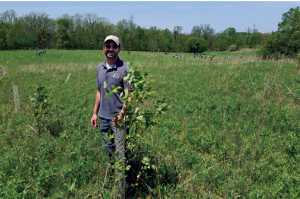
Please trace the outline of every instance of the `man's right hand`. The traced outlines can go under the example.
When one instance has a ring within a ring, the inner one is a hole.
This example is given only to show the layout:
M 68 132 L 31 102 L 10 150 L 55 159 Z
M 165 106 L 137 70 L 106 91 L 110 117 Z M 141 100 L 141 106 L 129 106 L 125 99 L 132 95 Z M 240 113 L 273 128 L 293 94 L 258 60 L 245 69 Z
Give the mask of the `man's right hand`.
M 94 114 L 91 119 L 91 124 L 93 128 L 94 128 L 98 127 L 97 122 L 98 116 L 95 114 Z

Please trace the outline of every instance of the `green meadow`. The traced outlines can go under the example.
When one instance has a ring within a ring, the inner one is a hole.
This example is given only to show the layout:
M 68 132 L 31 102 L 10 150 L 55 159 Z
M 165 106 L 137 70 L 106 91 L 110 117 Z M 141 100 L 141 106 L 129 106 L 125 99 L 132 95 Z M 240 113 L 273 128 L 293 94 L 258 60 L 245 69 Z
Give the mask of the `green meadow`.
M 195 57 L 190 53 L 178 53 L 179 59 L 172 58 L 173 53 L 166 55 L 162 52 L 133 52 L 121 51 L 120 58 L 126 62 L 130 62 L 143 72 L 149 72 L 153 81 L 151 85 L 157 96 L 165 98 L 170 107 L 166 114 L 159 116 L 158 124 L 145 132 L 139 144 L 139 153 L 150 158 L 152 163 L 156 162 L 157 169 L 149 169 L 141 176 L 136 187 L 126 192 L 126 198 L 223 198 L 300 198 L 300 126 L 299 122 L 300 84 L 300 68 L 297 61 L 284 58 L 277 60 L 263 60 L 256 56 L 256 50 L 242 49 L 236 52 L 203 52 L 203 58 Z M 98 129 L 92 128 L 90 124 L 97 87 L 95 86 L 97 65 L 105 59 L 104 51 L 96 50 L 49 50 L 41 56 L 36 56 L 36 51 L 0 51 L 0 198 L 111 198 L 113 190 L 106 188 L 106 172 L 108 168 L 109 158 L 102 142 L 102 137 Z M 46 86 L 48 113 L 43 115 L 42 123 L 38 124 L 34 116 L 35 108 L 30 99 L 41 85 Z M 16 111 L 13 88 L 15 84 L 18 88 L 20 108 Z M 134 172 L 138 173 L 142 164 L 137 160 L 132 160 Z M 217 55 L 212 61 L 207 58 L 213 54 Z

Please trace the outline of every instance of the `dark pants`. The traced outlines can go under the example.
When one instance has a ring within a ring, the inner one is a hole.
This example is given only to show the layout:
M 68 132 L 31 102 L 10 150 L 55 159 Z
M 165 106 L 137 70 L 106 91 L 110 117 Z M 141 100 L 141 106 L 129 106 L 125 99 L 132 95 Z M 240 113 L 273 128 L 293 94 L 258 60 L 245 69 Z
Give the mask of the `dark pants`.
M 103 137 L 104 136 L 106 135 L 103 133 L 106 133 L 110 131 L 110 135 L 115 133 L 117 129 L 117 131 L 125 131 L 122 129 L 118 128 L 118 129 L 113 125 L 112 120 L 103 118 L 100 117 L 100 131 Z M 115 142 L 115 138 L 108 140 L 103 138 L 103 141 L 105 149 L 108 151 L 110 159 L 113 155 L 116 150 Z M 131 174 L 132 174 L 131 170 L 127 171 L 126 170 L 127 179 L 126 177 L 126 182 L 129 182 L 131 178 Z M 126 162 L 126 166 L 129 165 L 127 150 L 125 150 L 125 155 L 126 159 L 125 164 Z M 126 134 L 130 133 L 129 132 L 129 129 L 126 129 Z

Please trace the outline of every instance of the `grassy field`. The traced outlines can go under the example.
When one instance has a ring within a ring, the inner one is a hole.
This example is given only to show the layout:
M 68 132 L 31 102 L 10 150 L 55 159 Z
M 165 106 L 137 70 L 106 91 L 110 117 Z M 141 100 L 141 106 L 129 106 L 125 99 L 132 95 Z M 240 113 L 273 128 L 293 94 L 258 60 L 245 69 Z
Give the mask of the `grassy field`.
M 153 88 L 158 96 L 165 97 L 170 107 L 168 113 L 160 117 L 158 125 L 150 129 L 143 136 L 139 152 L 150 158 L 158 160 L 159 182 L 159 189 L 156 188 L 156 172 L 150 168 L 142 177 L 137 187 L 125 197 L 130 198 L 145 198 L 149 195 L 153 198 L 300 198 L 300 126 L 299 122 L 300 82 L 300 69 L 295 61 L 287 59 L 265 61 L 255 57 L 255 50 L 244 49 L 237 52 L 206 52 L 203 56 L 217 55 L 212 61 L 185 53 L 178 53 L 179 59 L 174 59 L 171 54 L 144 52 L 121 52 L 120 57 L 124 61 L 133 63 L 143 72 L 148 71 L 153 77 Z M 103 51 L 73 50 L 48 50 L 46 54 L 35 56 L 36 51 L 0 51 L 0 64 L 2 77 L 0 81 L 0 198 L 111 198 L 111 190 L 103 187 L 105 175 L 109 160 L 102 143 L 102 139 L 98 129 L 93 129 L 90 125 L 96 91 L 96 66 L 105 59 Z M 49 113 L 44 116 L 39 134 L 34 114 L 34 108 L 30 100 L 40 84 L 48 87 Z M 19 111 L 15 110 L 13 88 L 14 84 L 18 87 L 20 106 Z M 70 72 L 69 81 L 64 82 Z M 240 53 L 244 58 L 239 58 Z

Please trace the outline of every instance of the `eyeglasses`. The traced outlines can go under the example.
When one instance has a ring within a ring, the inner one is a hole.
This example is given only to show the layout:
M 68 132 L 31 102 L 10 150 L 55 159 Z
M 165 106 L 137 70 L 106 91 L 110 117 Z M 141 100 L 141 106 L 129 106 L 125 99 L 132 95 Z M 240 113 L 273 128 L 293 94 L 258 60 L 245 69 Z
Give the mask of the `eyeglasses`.
M 113 46 L 106 44 L 105 47 L 107 49 L 114 48 L 112 49 L 117 49 L 119 46 L 115 44 Z

